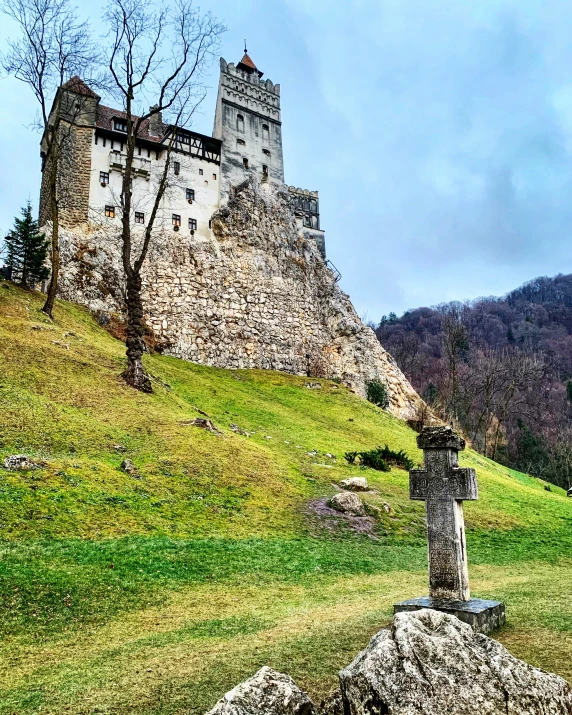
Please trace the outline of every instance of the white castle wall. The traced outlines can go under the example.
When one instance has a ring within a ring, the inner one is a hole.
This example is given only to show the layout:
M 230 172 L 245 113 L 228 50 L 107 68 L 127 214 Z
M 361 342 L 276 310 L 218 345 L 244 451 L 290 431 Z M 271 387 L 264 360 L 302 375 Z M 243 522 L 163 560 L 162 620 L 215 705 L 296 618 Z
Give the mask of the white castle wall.
M 209 220 L 219 204 L 220 182 L 220 167 L 215 163 L 178 152 L 172 154 L 172 160 L 180 163 L 180 172 L 177 176 L 171 168 L 168 179 L 169 184 L 156 223 L 157 227 L 172 231 L 172 214 L 181 215 L 181 233 L 189 234 L 188 219 L 193 217 L 197 222 L 197 233 L 204 238 L 210 237 Z M 92 142 L 89 206 L 89 219 L 94 225 L 120 226 L 120 199 L 122 175 L 120 170 L 113 166 L 120 163 L 121 145 L 119 141 L 104 140 L 100 135 L 96 141 L 95 132 Z M 152 209 L 156 187 L 164 169 L 164 153 L 157 158 L 156 151 L 143 147 L 140 155 L 136 157 L 136 169 L 149 170 L 148 174 L 135 176 L 133 183 L 133 211 L 144 212 L 146 221 Z M 116 209 L 115 219 L 105 217 L 105 205 L 113 205 Z M 109 186 L 100 186 L 100 171 L 109 173 Z M 195 200 L 190 205 L 186 198 L 186 188 L 195 190 Z

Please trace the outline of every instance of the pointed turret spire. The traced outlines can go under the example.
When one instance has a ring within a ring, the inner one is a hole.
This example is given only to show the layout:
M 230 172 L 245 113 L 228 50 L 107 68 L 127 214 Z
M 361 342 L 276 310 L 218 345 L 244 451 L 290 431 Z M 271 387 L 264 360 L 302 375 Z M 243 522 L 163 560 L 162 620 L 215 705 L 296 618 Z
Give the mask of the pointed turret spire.
M 259 78 L 263 77 L 263 73 L 258 69 L 248 54 L 246 42 L 245 39 L 244 55 L 241 61 L 237 65 L 237 69 L 248 73 L 249 74 L 256 72 Z

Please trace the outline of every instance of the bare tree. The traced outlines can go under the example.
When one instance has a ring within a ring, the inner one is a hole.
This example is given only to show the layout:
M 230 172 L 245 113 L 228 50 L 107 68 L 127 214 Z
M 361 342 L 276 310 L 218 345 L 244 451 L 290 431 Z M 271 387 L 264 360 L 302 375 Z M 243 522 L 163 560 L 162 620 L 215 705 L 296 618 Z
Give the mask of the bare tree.
M 141 274 L 162 202 L 169 187 L 171 159 L 180 127 L 187 124 L 206 94 L 201 78 L 217 47 L 219 38 L 225 28 L 209 14 L 203 15 L 187 0 L 174 0 L 157 10 L 136 0 L 110 0 L 106 14 L 111 37 L 108 66 L 115 86 L 115 94 L 120 97 L 124 109 L 126 134 L 122 184 L 120 200 L 122 260 L 126 285 L 127 331 L 127 368 L 123 374 L 127 384 L 144 391 L 151 391 L 151 383 L 143 368 L 144 334 Z M 132 229 L 134 168 L 136 145 L 145 124 L 151 122 L 159 126 L 162 169 L 155 185 L 151 210 L 142 239 L 134 242 Z M 164 114 L 172 121 L 163 126 Z
M 8 40 L 8 51 L 0 57 L 4 70 L 29 86 L 38 102 L 39 109 L 35 124 L 43 132 L 42 143 L 44 158 L 44 169 L 45 189 L 49 196 L 50 209 L 49 213 L 52 224 L 51 241 L 51 276 L 43 311 L 52 316 L 59 274 L 59 214 L 61 191 L 58 178 L 61 159 L 70 137 L 69 127 L 82 112 L 81 103 L 74 104 L 73 108 L 66 107 L 67 130 L 60 121 L 64 110 L 61 93 L 56 90 L 75 75 L 81 73 L 85 76 L 97 59 L 91 39 L 89 24 L 78 19 L 77 8 L 67 0 L 7 0 L 1 6 L 2 11 L 15 22 L 21 33 L 16 40 Z M 51 108 L 49 101 L 55 91 L 56 96 Z
M 446 408 L 453 417 L 457 418 L 458 376 L 459 364 L 463 354 L 469 348 L 469 333 L 464 320 L 464 316 L 466 307 L 460 303 L 451 303 L 441 307 L 442 347 L 445 356 L 447 369 Z

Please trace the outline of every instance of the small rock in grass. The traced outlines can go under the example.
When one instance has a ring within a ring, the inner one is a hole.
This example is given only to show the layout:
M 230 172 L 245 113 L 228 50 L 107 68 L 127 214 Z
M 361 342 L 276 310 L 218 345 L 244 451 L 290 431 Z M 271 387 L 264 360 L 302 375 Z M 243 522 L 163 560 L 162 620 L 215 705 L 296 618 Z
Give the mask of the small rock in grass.
M 116 452 L 126 452 L 127 448 L 126 447 L 122 445 L 117 444 L 113 447 Z
M 24 454 L 19 454 L 6 457 L 3 464 L 5 469 L 13 471 L 25 471 L 38 468 L 45 465 L 43 462 L 36 461 Z
M 322 389 L 322 385 L 320 383 L 316 382 L 308 382 L 310 383 L 306 383 L 306 388 L 311 389 Z
M 572 497 L 572 487 L 567 490 L 567 495 L 568 497 Z
M 250 433 L 242 429 L 237 425 L 234 423 L 230 423 L 230 429 L 234 432 L 241 435 L 248 437 L 250 436 Z
M 264 666 L 250 679 L 240 684 L 224 695 L 207 715 L 316 715 L 316 711 L 311 701 L 306 693 L 299 689 L 291 678 L 268 667 Z
M 369 489 L 367 479 L 364 477 L 353 477 L 341 481 L 340 484 L 343 488 L 352 491 L 366 491 Z
M 221 432 L 214 424 L 210 419 L 204 418 L 196 418 L 196 419 L 189 421 L 182 422 L 186 424 L 198 427 L 205 430 L 218 435 L 222 434 Z
M 391 506 L 386 502 L 383 503 L 383 508 L 386 513 L 390 514 L 391 512 Z
M 354 516 L 365 516 L 366 512 L 365 507 L 361 499 L 355 494 L 348 492 L 342 492 L 333 496 L 330 501 L 330 506 L 337 511 Z
M 56 340 L 53 340 L 52 343 L 53 344 L 62 348 L 68 350 L 70 349 L 70 345 Z
M 132 460 L 128 459 L 124 459 L 121 464 L 121 469 L 127 473 L 132 475 L 137 473 L 137 470 Z

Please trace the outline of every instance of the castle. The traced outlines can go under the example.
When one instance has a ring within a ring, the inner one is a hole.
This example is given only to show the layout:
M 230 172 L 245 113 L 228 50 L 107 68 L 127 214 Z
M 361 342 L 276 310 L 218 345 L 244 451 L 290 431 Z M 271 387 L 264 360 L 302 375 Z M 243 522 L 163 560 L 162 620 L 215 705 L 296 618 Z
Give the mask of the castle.
M 232 187 L 240 184 L 254 173 L 260 181 L 284 185 L 284 176 L 280 103 L 280 85 L 266 79 L 244 49 L 246 53 L 237 65 L 220 60 L 220 74 L 213 133 L 211 137 L 178 127 L 171 160 L 172 170 L 157 226 L 207 238 L 212 235 L 211 217 L 228 199 Z M 101 104 L 100 97 L 77 76 L 60 87 L 63 111 L 59 113 L 73 125 L 68 150 L 61 170 L 61 184 L 72 189 L 60 191 L 60 224 L 69 228 L 88 223 L 111 227 L 120 223 L 119 197 L 126 156 L 124 150 L 127 127 L 124 111 Z M 154 184 L 164 165 L 167 141 L 173 128 L 158 113 L 143 124 L 137 140 L 132 223 L 144 226 L 152 206 Z M 300 235 L 314 240 L 325 259 L 324 233 L 320 228 L 318 192 L 288 186 L 288 190 L 295 210 Z M 49 217 L 47 182 L 43 182 L 40 203 L 40 216 L 42 225 Z
M 360 320 L 349 298 L 339 287 L 339 275 L 325 257 L 324 234 L 320 226 L 318 193 L 289 187 L 284 182 L 279 86 L 265 79 L 246 53 L 236 66 L 221 59 L 213 137 L 178 128 L 169 170 L 169 185 L 153 230 L 148 254 L 142 268 L 142 296 L 145 322 L 162 352 L 193 362 L 230 369 L 257 368 L 335 379 L 364 396 L 370 379 L 385 382 L 390 401 L 389 409 L 401 418 L 415 418 L 422 403 L 390 355 L 380 345 L 373 331 Z M 76 76 L 58 90 L 62 117 L 74 111 L 73 122 L 68 121 L 69 145 L 60 168 L 60 257 L 59 296 L 89 307 L 103 324 L 125 312 L 125 281 L 121 256 L 119 201 L 125 157 L 125 114 L 101 104 L 99 96 Z M 154 198 L 153 186 L 164 169 L 165 138 L 173 129 L 157 116 L 142 124 L 137 143 L 132 224 L 134 240 L 141 236 Z M 45 181 L 41 191 L 40 224 L 50 233 L 49 198 Z

